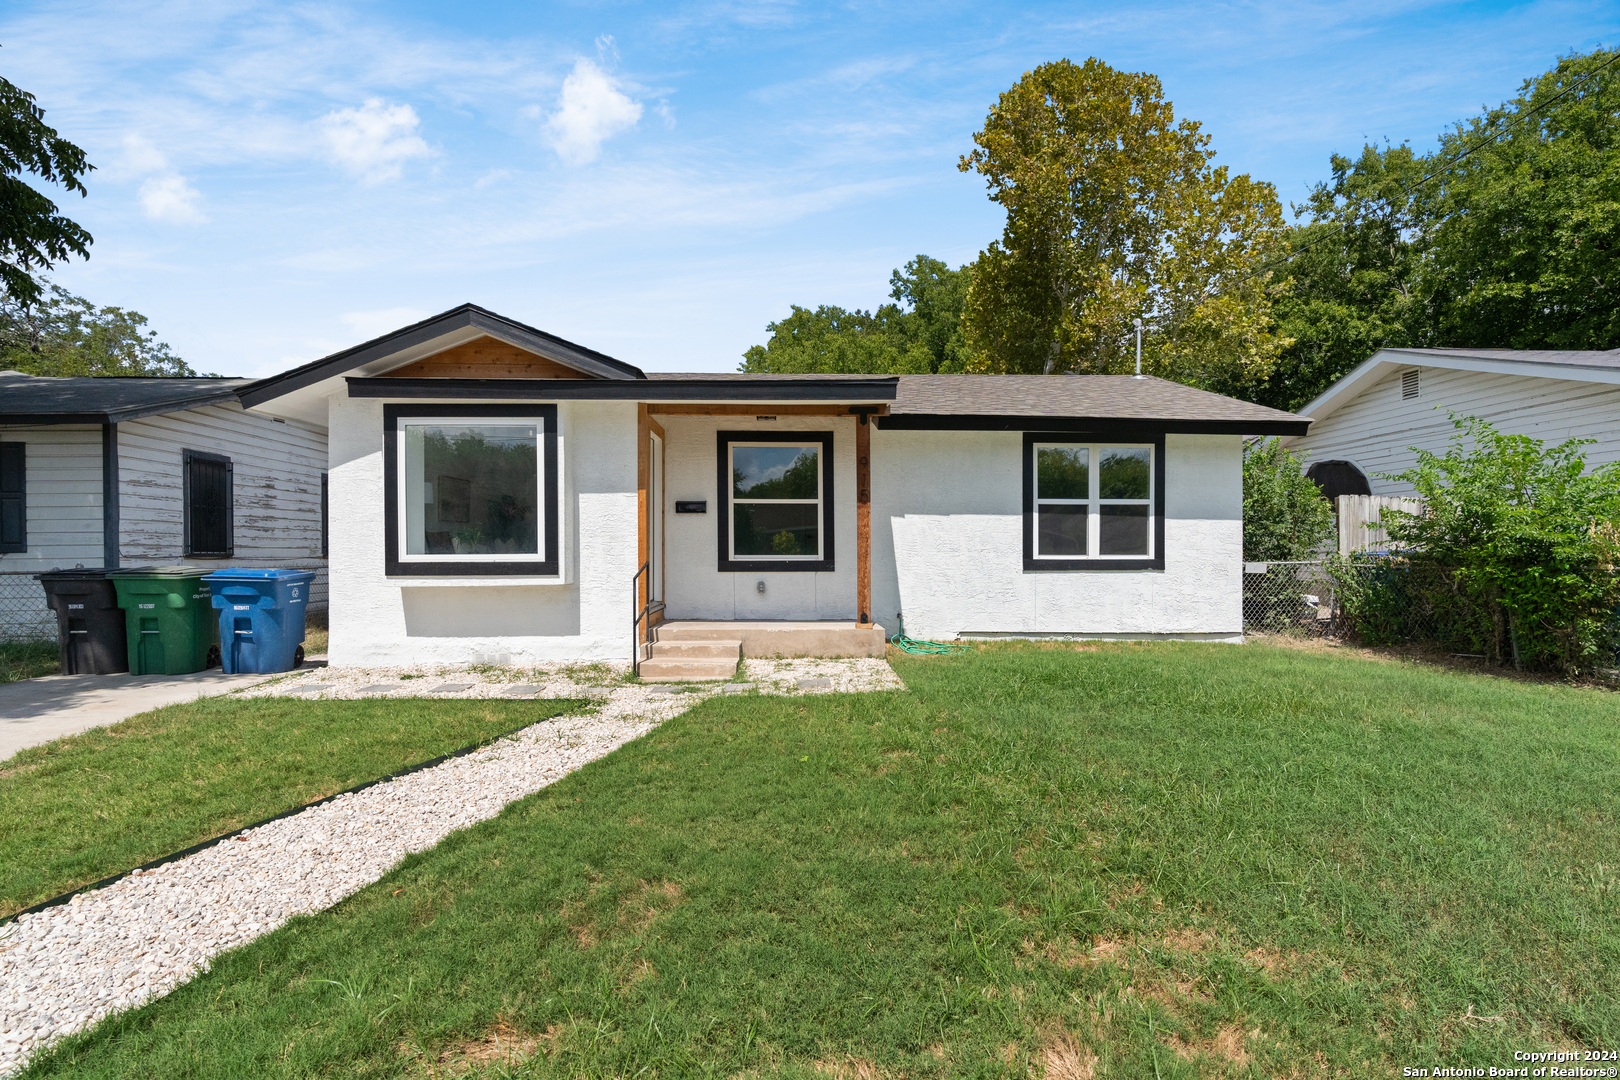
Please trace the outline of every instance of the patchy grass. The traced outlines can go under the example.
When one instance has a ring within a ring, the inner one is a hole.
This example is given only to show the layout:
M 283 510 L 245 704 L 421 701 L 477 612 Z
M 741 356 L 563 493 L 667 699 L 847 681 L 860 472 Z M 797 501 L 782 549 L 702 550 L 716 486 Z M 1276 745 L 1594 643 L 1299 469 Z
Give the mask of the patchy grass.
M 58 642 L 53 641 L 11 642 L 0 643 L 0 683 L 8 683 L 46 675 L 60 674 L 60 655 Z
M 310 701 L 271 697 L 246 700 L 217 697 L 159 709 L 118 724 L 20 751 L 0 768 L 0 916 L 71 889 L 314 800 L 577 707 L 572 701 L 444 701 L 413 699 L 366 701 Z
M 329 612 L 325 609 L 318 611 L 306 611 L 305 638 L 304 645 L 306 657 L 323 656 L 327 654 L 329 645 Z
M 35 1061 L 26 1076 L 764 1076 L 872 1078 L 908 1076 L 1291 1077 L 1399 1075 L 1401 1065 L 1508 1066 L 1512 1051 L 1620 1045 L 1620 842 L 1613 794 L 1620 782 L 1613 694 L 1513 682 L 1264 646 L 1114 645 L 1087 648 L 1003 644 L 952 657 L 896 658 L 909 692 L 801 697 L 719 697 L 400 866 L 378 885 L 232 953 L 167 998 L 106 1022 Z

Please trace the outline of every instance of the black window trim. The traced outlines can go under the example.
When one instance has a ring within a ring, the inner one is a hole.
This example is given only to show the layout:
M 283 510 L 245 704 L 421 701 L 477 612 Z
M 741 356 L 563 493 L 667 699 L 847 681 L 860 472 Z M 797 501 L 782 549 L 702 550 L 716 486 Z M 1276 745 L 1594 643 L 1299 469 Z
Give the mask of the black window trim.
M 1111 428 L 1103 432 L 1053 431 L 1024 431 L 1022 461 L 1023 527 L 1023 561 L 1025 572 L 1095 572 L 1165 570 L 1164 526 L 1165 522 L 1165 433 L 1161 430 L 1131 430 Z M 1035 558 L 1035 475 L 1034 448 L 1037 443 L 1086 445 L 1105 444 L 1132 444 L 1151 445 L 1154 449 L 1153 546 L 1154 558 L 1125 558 L 1104 556 L 1076 558 Z
M 21 484 L 17 492 L 0 492 L 0 498 L 9 499 L 14 498 L 18 501 L 21 523 L 21 541 L 9 543 L 0 542 L 0 554 L 23 553 L 28 552 L 27 451 L 27 441 L 9 441 L 0 443 L 0 454 L 16 454 L 21 458 L 20 469 Z
M 321 484 L 320 497 L 320 557 L 329 558 L 329 475 L 328 471 L 322 471 L 320 475 Z
M 444 403 L 419 405 L 384 404 L 385 575 L 408 577 L 495 577 L 500 576 L 555 577 L 559 575 L 559 517 L 557 440 L 558 436 L 558 407 L 554 404 L 477 405 Z M 398 431 L 401 418 L 438 417 L 475 420 L 485 418 L 536 418 L 542 420 L 544 524 L 541 533 L 544 557 L 539 561 L 497 562 L 402 561 L 398 519 Z
M 188 449 L 182 449 L 182 554 L 188 558 L 234 558 L 234 464 L 229 456 L 213 452 Z M 199 460 L 225 464 L 226 480 L 225 549 L 221 551 L 195 551 L 192 541 L 192 463 Z
M 834 547 L 834 463 L 832 431 L 717 431 L 717 498 L 718 572 L 831 572 L 835 570 Z M 729 447 L 732 442 L 751 442 L 820 443 L 822 458 L 822 521 L 822 557 L 818 559 L 737 560 L 730 558 L 731 477 Z

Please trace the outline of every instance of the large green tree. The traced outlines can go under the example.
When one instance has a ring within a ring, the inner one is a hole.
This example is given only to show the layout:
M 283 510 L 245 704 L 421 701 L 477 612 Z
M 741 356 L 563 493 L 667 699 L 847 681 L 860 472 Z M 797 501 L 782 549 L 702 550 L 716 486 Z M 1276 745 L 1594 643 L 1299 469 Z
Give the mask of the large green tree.
M 196 376 L 196 372 L 157 338 L 156 332 L 146 329 L 147 318 L 137 312 L 113 306 L 98 306 L 53 284 L 36 303 L 26 303 L 11 294 L 0 298 L 0 367 L 42 376 Z
M 1613 49 L 1563 57 L 1548 73 L 1526 81 L 1515 98 L 1453 127 L 1430 154 L 1415 154 L 1409 146 L 1366 147 L 1358 158 L 1332 157 L 1332 179 L 1314 189 L 1290 238 L 1292 289 L 1276 306 L 1281 334 L 1291 340 L 1269 380 L 1253 382 L 1244 395 L 1279 408 L 1298 409 L 1381 347 L 1445 347 L 1602 350 L 1620 347 L 1620 81 L 1620 55 Z
M 1273 186 L 1212 165 L 1209 138 L 1195 121 L 1177 120 L 1156 76 L 1118 71 L 1094 57 L 1079 65 L 1063 60 L 1038 66 L 1002 95 L 958 167 L 979 172 L 1007 216 L 1003 236 L 981 253 L 966 304 L 963 324 L 974 370 L 1012 373 L 1127 372 L 1134 364 L 1132 321 L 1145 319 L 1144 367 L 1153 374 L 1215 389 L 1263 380 L 1283 344 L 1274 330 L 1270 304 L 1281 287 L 1264 268 L 1281 253 L 1286 229 Z
M 85 229 L 58 212 L 57 204 L 22 178 L 25 173 L 83 196 L 87 193 L 81 178 L 94 168 L 87 162 L 85 152 L 43 122 L 44 113 L 33 96 L 0 77 L 0 287 L 7 296 L 28 305 L 39 299 L 43 289 L 38 273 L 75 256 L 87 257 L 92 238 Z
M 920 373 L 959 372 L 965 369 L 967 354 L 961 328 L 961 315 L 972 267 L 965 266 L 954 270 L 942 261 L 920 254 L 901 269 L 894 270 L 890 278 L 892 302 L 870 311 L 823 305 L 814 310 L 794 305 L 788 318 L 767 325 L 771 336 L 764 345 L 751 346 L 745 353 L 741 371 L 761 373 Z

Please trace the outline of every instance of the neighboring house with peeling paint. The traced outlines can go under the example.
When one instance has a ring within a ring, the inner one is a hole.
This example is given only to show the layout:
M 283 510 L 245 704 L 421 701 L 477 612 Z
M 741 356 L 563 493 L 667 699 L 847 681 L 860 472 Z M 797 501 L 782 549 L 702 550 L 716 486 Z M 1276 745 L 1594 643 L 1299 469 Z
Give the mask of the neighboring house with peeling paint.
M 331 662 L 335 665 L 618 659 L 651 655 L 657 677 L 678 677 L 707 654 L 881 655 L 886 629 L 928 638 L 1001 635 L 1242 640 L 1241 468 L 1243 436 L 1304 434 L 1304 419 L 1155 378 L 1097 376 L 655 374 L 469 304 L 240 390 L 245 409 L 330 433 Z
M 1311 420 L 1307 434 L 1281 438 L 1284 445 L 1305 458 L 1307 470 L 1331 498 L 1342 494 L 1405 497 L 1416 494 L 1411 485 L 1387 478 L 1417 465 L 1417 448 L 1443 454 L 1457 433 L 1451 417 L 1475 416 L 1488 421 L 1503 433 L 1528 435 L 1553 445 L 1575 437 L 1594 440 L 1585 452 L 1589 466 L 1620 462 L 1620 350 L 1382 349 L 1299 411 Z
M 325 560 L 325 479 L 327 454 L 325 426 L 243 410 L 237 393 L 253 380 L 213 378 L 55 378 L 0 371 L 0 575 L 74 567 L 161 565 L 323 567 Z M 11 608 L 34 610 L 27 601 L 43 601 L 38 585 L 28 580 L 0 596 L 0 625 Z

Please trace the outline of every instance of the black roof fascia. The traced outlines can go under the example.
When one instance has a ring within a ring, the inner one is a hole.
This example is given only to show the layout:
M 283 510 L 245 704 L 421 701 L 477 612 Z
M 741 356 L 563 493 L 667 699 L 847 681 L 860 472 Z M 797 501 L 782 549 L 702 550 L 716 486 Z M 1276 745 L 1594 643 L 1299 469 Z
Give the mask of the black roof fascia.
M 888 430 L 937 431 L 1057 431 L 1109 435 L 1148 431 L 1178 434 L 1222 434 L 1300 436 L 1307 434 L 1312 420 L 1213 420 L 1156 418 L 966 415 L 938 414 L 893 414 L 876 418 L 880 428 Z
M 761 401 L 892 401 L 898 389 L 895 377 L 871 379 L 741 381 L 737 380 L 652 380 L 622 381 L 537 379 L 489 380 L 429 378 L 375 378 L 351 377 L 346 381 L 351 398 L 450 399 L 696 401 L 714 400 Z
M 240 394 L 243 407 L 252 407 L 465 327 L 484 330 L 504 339 L 510 338 L 540 354 L 607 380 L 645 380 L 641 369 L 473 305 L 465 305 L 332 355 L 250 385 Z

